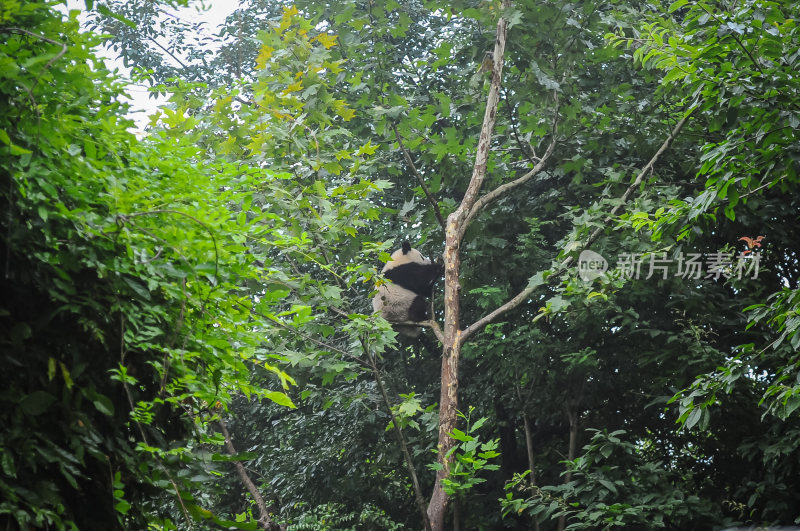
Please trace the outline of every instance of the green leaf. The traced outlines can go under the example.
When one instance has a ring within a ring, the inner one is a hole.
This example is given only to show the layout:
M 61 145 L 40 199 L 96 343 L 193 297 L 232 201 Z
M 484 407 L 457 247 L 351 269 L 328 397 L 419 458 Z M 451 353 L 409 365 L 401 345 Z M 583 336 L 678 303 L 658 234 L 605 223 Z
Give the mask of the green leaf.
M 98 4 L 97 8 L 100 13 L 104 15 L 114 19 L 124 24 L 134 30 L 136 30 L 137 26 L 134 22 L 119 14 L 112 12 L 109 8 L 102 4 Z M 91 10 L 88 4 L 88 0 L 87 1 L 87 9 Z
M 699 421 L 702 414 L 702 409 L 698 407 L 695 407 L 688 416 L 685 425 L 686 429 L 691 430 L 695 425 Z
M 16 469 L 14 459 L 12 454 L 10 451 L 0 448 L 0 468 L 6 476 L 16 478 Z
M 679 9 L 687 4 L 689 0 L 677 0 L 671 4 L 668 9 L 668 13 L 671 13 Z
M 113 404 L 109 398 L 104 395 L 97 393 L 95 393 L 93 397 L 92 402 L 96 409 L 102 413 L 111 417 L 114 413 L 114 408 Z
M 487 417 L 482 417 L 477 421 L 470 427 L 469 432 L 472 433 L 480 429 L 483 425 L 488 419 Z
M 449 434 L 452 438 L 463 442 L 467 442 L 471 441 L 475 438 L 466 434 L 462 431 L 456 428 Z
M 796 409 L 800 408 L 800 396 L 796 395 L 792 395 L 786 402 L 782 414 L 783 418 L 789 418 Z
M 68 389 L 72 389 L 73 381 L 69 370 L 63 362 L 59 362 L 59 363 L 64 381 Z
M 265 397 L 280 405 L 292 408 L 296 408 L 292 401 L 285 393 L 276 391 L 269 391 L 264 394 Z
M 234 461 L 247 461 L 255 459 L 259 457 L 259 454 L 254 452 L 240 452 L 235 455 L 226 454 L 222 454 L 216 453 L 212 455 L 212 461 L 221 461 L 225 462 Z
M 614 494 L 617 494 L 617 489 L 615 485 L 611 482 L 607 480 L 603 479 L 599 479 L 599 483 L 606 487 L 608 490 Z
M 129 511 L 131 507 L 130 503 L 124 500 L 120 500 L 115 506 L 115 510 L 120 513 L 124 515 Z
M 45 412 L 57 399 L 50 393 L 43 391 L 37 391 L 23 397 L 23 398 L 20 402 L 20 406 L 23 412 L 32 416 L 36 416 Z

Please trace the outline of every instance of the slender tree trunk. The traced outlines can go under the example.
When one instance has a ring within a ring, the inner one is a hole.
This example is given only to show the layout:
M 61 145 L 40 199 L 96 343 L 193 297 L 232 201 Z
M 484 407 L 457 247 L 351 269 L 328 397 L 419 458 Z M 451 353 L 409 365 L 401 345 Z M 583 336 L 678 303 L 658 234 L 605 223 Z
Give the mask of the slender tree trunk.
M 459 277 L 460 269 L 460 243 L 469 220 L 469 215 L 478 198 L 486 172 L 499 99 L 503 60 L 508 24 L 502 16 L 498 21 L 493 57 L 492 76 L 483 123 L 477 145 L 476 158 L 471 179 L 462 201 L 458 208 L 446 218 L 444 262 L 445 268 L 443 353 L 442 360 L 438 442 L 438 462 L 442 468 L 437 471 L 434 487 L 427 511 L 433 531 L 443 531 L 450 497 L 443 491 L 442 480 L 449 475 L 452 456 L 446 457 L 456 442 L 448 435 L 456 428 L 457 416 L 458 367 L 463 340 L 460 325 Z M 504 0 L 503 7 L 508 8 L 511 4 L 510 0 Z
M 577 450 L 578 422 L 577 403 L 569 403 L 566 407 L 566 412 L 569 422 L 569 439 L 567 460 L 572 461 L 575 459 Z M 563 531 L 565 527 L 565 516 L 562 515 L 558 521 L 558 531 Z M 563 482 L 566 484 L 570 482 L 572 477 L 571 471 L 568 471 Z
M 500 440 L 500 447 L 501 469 L 504 480 L 509 480 L 513 475 L 521 466 L 517 444 L 516 429 L 515 423 L 510 419 L 503 402 L 502 398 L 496 397 L 494 403 L 497 430 Z
M 532 432 L 530 422 L 527 414 L 523 414 L 524 429 L 525 435 L 528 465 L 530 472 L 529 479 L 532 486 L 536 486 L 535 465 L 534 460 L 533 445 Z
M 574 460 L 576 456 L 577 446 L 578 424 L 577 413 L 576 409 L 571 408 L 567 411 L 569 422 L 569 435 L 568 458 L 569 461 Z M 570 470 L 565 477 L 565 483 L 571 481 L 572 474 Z
M 530 471 L 529 480 L 531 487 L 535 487 L 537 483 L 536 478 L 533 445 L 533 438 L 530 420 L 527 414 L 523 414 L 524 429 L 528 463 L 528 467 Z M 540 527 L 538 521 L 534 518 L 533 526 L 535 531 L 539 531 Z

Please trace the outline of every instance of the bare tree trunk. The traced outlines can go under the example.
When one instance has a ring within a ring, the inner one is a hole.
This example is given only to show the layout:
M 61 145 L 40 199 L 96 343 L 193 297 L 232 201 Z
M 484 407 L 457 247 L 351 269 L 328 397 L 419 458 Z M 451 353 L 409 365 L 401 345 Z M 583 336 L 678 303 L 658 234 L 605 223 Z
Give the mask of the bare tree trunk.
M 446 457 L 456 443 L 449 435 L 456 427 L 457 421 L 458 366 L 462 346 L 467 339 L 500 316 L 522 304 L 538 286 L 534 282 L 505 303 L 462 330 L 460 326 L 459 278 L 460 272 L 460 245 L 470 221 L 488 205 L 525 183 L 543 169 L 556 144 L 558 119 L 557 100 L 553 124 L 552 141 L 543 155 L 529 172 L 481 196 L 480 192 L 486 173 L 499 98 L 508 23 L 501 15 L 498 21 L 492 64 L 492 75 L 483 123 L 478 141 L 473 172 L 462 202 L 455 211 L 448 216 L 445 225 L 445 247 L 444 330 L 441 334 L 434 321 L 431 326 L 443 345 L 438 443 L 438 462 L 442 467 L 437 473 L 427 512 L 433 531 L 443 531 L 446 513 L 450 498 L 443 490 L 442 481 L 448 477 L 453 456 Z M 610 212 L 610 217 L 620 210 L 662 153 L 666 150 L 691 114 L 690 110 L 677 124 L 668 138 L 624 194 L 621 203 Z M 570 428 L 570 455 L 573 460 L 577 443 L 577 401 L 574 405 L 575 422 Z M 566 258 L 550 278 L 556 278 L 565 272 L 574 259 L 570 256 Z M 606 227 L 598 227 L 583 247 L 588 248 Z M 511 6 L 511 0 L 503 0 L 502 7 L 505 13 Z
M 523 414 L 524 429 L 525 435 L 527 453 L 528 465 L 530 472 L 529 478 L 532 486 L 536 486 L 535 466 L 533 449 L 532 432 L 529 419 L 527 414 Z
M 569 439 L 567 459 L 571 461 L 575 460 L 577 449 L 578 423 L 578 415 L 577 408 L 578 406 L 577 401 L 568 403 L 565 407 L 569 423 Z M 565 516 L 562 515 L 558 521 L 558 531 L 563 531 L 565 527 Z M 572 472 L 569 470 L 565 476 L 564 484 L 570 483 L 572 476 Z
M 274 523 L 270 517 L 266 502 L 249 476 L 243 464 L 239 461 L 235 461 L 234 464 L 241 481 L 250 493 L 254 500 L 259 512 L 258 526 L 262 529 L 270 531 L 281 531 L 285 528 Z M 226 425 L 221 416 L 218 422 L 224 437 L 226 446 L 230 455 L 236 455 L 237 453 Z
M 493 58 L 492 76 L 483 123 L 477 146 L 476 158 L 471 179 L 461 204 L 447 219 L 444 257 L 445 273 L 444 305 L 445 311 L 438 441 L 438 463 L 443 466 L 437 473 L 433 491 L 427 510 L 433 531 L 443 531 L 446 513 L 450 498 L 443 490 L 442 482 L 449 474 L 452 457 L 446 457 L 457 442 L 448 435 L 456 428 L 457 416 L 458 367 L 463 340 L 461 336 L 459 288 L 460 258 L 459 247 L 470 218 L 470 212 L 477 201 L 486 172 L 499 99 L 505 44 L 508 26 L 507 21 L 501 17 L 498 22 Z M 507 8 L 511 4 L 510 0 L 504 0 L 503 7 Z
M 523 418 L 527 455 L 528 463 L 528 467 L 530 471 L 529 478 L 529 482 L 532 487 L 536 487 L 536 479 L 532 433 L 531 424 L 528 415 L 523 413 Z M 538 521 L 534 518 L 534 530 L 539 531 L 540 527 Z

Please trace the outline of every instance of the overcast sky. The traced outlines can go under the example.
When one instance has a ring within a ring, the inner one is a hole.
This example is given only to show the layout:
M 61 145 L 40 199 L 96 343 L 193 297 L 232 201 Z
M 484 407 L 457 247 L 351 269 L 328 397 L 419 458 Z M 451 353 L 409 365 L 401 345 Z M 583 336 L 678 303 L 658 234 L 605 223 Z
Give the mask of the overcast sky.
M 207 25 L 203 27 L 206 34 L 211 35 L 218 33 L 218 26 L 222 24 L 227 16 L 234 11 L 238 5 L 238 1 L 222 1 L 207 2 L 194 1 L 190 2 L 190 7 L 178 9 L 165 8 L 184 19 L 194 22 L 204 21 Z M 148 120 L 147 116 L 151 114 L 157 109 L 158 105 L 164 103 L 164 98 L 157 100 L 150 98 L 147 85 L 131 85 L 127 91 L 132 103 L 131 116 L 136 122 L 138 130 L 143 131 Z M 106 58 L 106 64 L 112 70 L 117 68 L 123 76 L 127 77 L 129 72 L 110 50 L 101 49 L 97 51 L 101 56 Z M 67 8 L 85 11 L 86 7 L 84 0 L 66 0 Z

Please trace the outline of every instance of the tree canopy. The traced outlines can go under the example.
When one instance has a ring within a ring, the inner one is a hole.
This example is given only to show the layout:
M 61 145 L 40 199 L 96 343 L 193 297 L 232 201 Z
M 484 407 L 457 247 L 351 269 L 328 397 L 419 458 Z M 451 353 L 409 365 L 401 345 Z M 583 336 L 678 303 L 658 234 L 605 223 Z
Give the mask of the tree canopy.
M 86 1 L 77 9 L 46 2 L 5 2 L 0 8 L 0 194 L 2 198 L 0 527 L 27 529 L 629 529 L 701 529 L 800 524 L 800 317 L 797 186 L 800 163 L 800 4 L 760 0 L 670 3 L 527 0 L 242 1 L 212 36 L 182 16 L 180 0 Z M 369 304 L 389 254 L 405 240 L 445 266 L 419 339 L 403 339 Z M 168 99 L 142 131 L 135 131 L 126 97 L 132 79 Z M 131 72 L 110 71 L 102 54 L 116 54 Z

